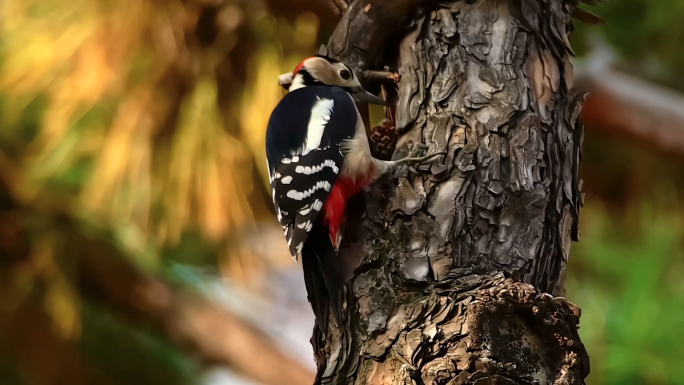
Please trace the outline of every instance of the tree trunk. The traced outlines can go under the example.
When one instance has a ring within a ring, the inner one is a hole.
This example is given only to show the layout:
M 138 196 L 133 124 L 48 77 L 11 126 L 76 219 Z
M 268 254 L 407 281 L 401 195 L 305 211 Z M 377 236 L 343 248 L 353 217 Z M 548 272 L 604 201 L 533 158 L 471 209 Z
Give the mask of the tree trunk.
M 402 75 L 396 87 L 385 89 L 394 106 L 388 110 L 388 121 L 395 124 L 398 135 L 395 158 L 422 151 L 447 151 L 447 155 L 418 170 L 403 170 L 366 193 L 364 209 L 348 222 L 340 257 L 362 261 L 350 276 L 347 322 L 324 336 L 316 329 L 312 339 L 319 369 L 317 383 L 354 384 L 581 384 L 589 371 L 589 358 L 578 335 L 579 310 L 559 297 L 564 295 L 565 272 L 571 241 L 578 238 L 578 217 L 583 198 L 578 173 L 583 128 L 578 118 L 584 95 L 574 91 L 568 34 L 572 31 L 571 16 L 578 0 L 479 0 L 475 1 L 357 0 L 349 5 L 327 48 L 327 54 L 363 70 L 386 66 Z

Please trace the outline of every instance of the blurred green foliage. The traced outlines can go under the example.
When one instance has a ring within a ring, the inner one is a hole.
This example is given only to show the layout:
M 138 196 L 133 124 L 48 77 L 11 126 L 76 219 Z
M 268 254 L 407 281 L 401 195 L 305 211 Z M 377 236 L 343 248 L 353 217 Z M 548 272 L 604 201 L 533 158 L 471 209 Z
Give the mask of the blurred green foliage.
M 568 298 L 583 308 L 580 333 L 591 357 L 591 373 L 588 380 L 589 385 L 634 384 L 684 384 L 684 370 L 680 364 L 684 354 L 684 292 L 684 281 L 680 278 L 684 269 L 684 218 L 682 214 L 684 191 L 684 173 L 677 158 L 642 148 L 638 143 L 615 136 L 590 132 L 585 140 L 585 160 L 581 166 L 587 192 L 587 204 L 581 215 L 581 239 L 572 249 L 567 282 Z
M 192 385 L 200 375 L 200 367 L 183 352 L 155 333 L 140 327 L 134 323 L 113 316 L 107 309 L 92 304 L 83 308 L 84 329 L 79 348 L 85 358 L 85 363 L 91 372 L 89 382 L 98 384 L 165 385 Z M 105 350 L 103 346 L 103 341 L 107 341 Z
M 57 384 L 87 384 L 110 385 L 124 384 L 137 385 L 195 385 L 201 373 L 200 366 L 183 352 L 153 331 L 147 330 L 139 325 L 116 316 L 104 307 L 86 302 L 81 311 L 83 332 L 77 345 L 70 343 L 52 347 L 38 340 L 31 342 L 42 346 L 43 354 L 50 354 L 50 349 L 58 349 L 61 357 L 55 361 L 42 362 L 34 357 L 34 364 L 42 363 L 42 368 L 34 367 L 33 376 L 21 370 L 23 364 L 16 361 L 16 353 L 0 349 L 0 379 L 3 385 L 33 385 L 47 380 Z M 55 375 L 56 369 L 50 365 L 58 365 L 67 370 L 69 374 Z M 85 358 L 78 362 L 72 360 L 75 353 Z
M 643 76 L 647 76 L 666 85 L 684 90 L 684 79 L 681 75 L 684 71 L 684 56 L 680 47 L 684 37 L 684 25 L 681 21 L 684 16 L 684 0 L 611 0 L 596 6 L 581 5 L 582 7 L 604 18 L 607 23 L 598 27 L 578 24 L 572 42 L 577 53 L 581 55 L 588 53 L 587 37 L 592 34 L 601 34 L 624 58 L 623 64 L 629 69 Z
M 567 284 L 570 298 L 583 306 L 583 315 L 580 333 L 592 359 L 592 371 L 588 384 L 684 384 L 684 372 L 680 364 L 684 353 L 682 326 L 684 322 L 684 284 L 680 275 L 684 268 L 681 218 L 661 212 L 655 212 L 645 203 L 630 210 L 638 210 L 640 232 L 631 238 L 624 235 L 629 231 L 622 221 L 601 210 L 601 204 L 588 204 L 589 218 L 583 222 L 586 236 L 573 252 L 572 271 Z
M 580 333 L 591 357 L 591 372 L 588 385 L 684 384 L 684 367 L 680 364 L 684 358 L 684 282 L 681 278 L 684 268 L 684 174 L 680 155 L 659 153 L 651 148 L 617 135 L 600 134 L 589 126 L 584 148 L 585 159 L 580 165 L 588 202 L 581 215 L 581 241 L 572 248 L 567 282 L 568 298 L 584 308 Z M 677 0 L 615 0 L 593 7 L 583 6 L 604 18 L 607 24 L 599 27 L 578 24 L 572 43 L 580 56 L 589 54 L 591 35 L 602 35 L 620 56 L 617 65 L 630 72 L 675 89 L 684 90 L 684 54 L 680 48 L 684 35 L 684 2 Z

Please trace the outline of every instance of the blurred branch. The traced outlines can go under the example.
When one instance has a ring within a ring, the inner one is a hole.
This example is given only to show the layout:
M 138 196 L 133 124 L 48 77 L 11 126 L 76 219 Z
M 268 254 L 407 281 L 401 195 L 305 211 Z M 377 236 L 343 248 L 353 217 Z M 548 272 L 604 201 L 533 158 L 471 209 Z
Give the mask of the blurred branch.
M 83 293 L 101 300 L 127 314 L 151 324 L 174 342 L 193 353 L 198 353 L 207 364 L 226 364 L 250 378 L 268 385 L 299 385 L 309 384 L 314 376 L 298 362 L 274 348 L 272 340 L 253 326 L 219 306 L 211 303 L 195 294 L 187 293 L 174 289 L 164 282 L 146 275 L 118 256 L 112 255 L 113 250 L 97 241 L 85 239 L 87 252 L 81 254 L 82 269 L 80 277 L 83 283 Z
M 108 308 L 148 325 L 182 348 L 200 356 L 206 364 L 224 364 L 255 380 L 267 385 L 308 385 L 315 376 L 297 361 L 274 348 L 272 340 L 258 329 L 218 305 L 209 302 L 198 295 L 186 292 L 150 275 L 134 264 L 133 252 L 118 244 L 116 232 L 73 216 L 70 212 L 73 207 L 66 199 L 56 200 L 37 191 L 27 195 L 17 168 L 0 151 L 0 229 L 14 229 L 11 237 L 0 236 L 0 260 L 12 264 L 24 264 L 31 259 L 31 252 L 42 239 L 59 239 L 61 246 L 53 251 L 58 259 L 69 258 L 71 263 L 79 267 L 74 278 L 81 295 L 105 304 Z
M 667 151 L 674 151 L 680 154 L 684 154 L 684 96 L 679 93 L 634 77 L 609 69 L 603 69 L 599 71 L 587 71 L 583 73 L 579 71 L 577 81 L 581 87 L 591 91 L 583 110 L 582 117 L 584 123 L 593 127 L 607 130 L 624 135 L 628 135 Z

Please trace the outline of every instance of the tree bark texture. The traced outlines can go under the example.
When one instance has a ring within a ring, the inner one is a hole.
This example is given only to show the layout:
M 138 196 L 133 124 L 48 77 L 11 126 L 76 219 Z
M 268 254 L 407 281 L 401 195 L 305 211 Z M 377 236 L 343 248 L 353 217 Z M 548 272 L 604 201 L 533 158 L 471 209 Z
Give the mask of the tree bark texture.
M 578 174 L 583 128 L 578 118 L 585 95 L 574 91 L 568 34 L 572 31 L 571 16 L 578 3 L 568 0 L 481 0 L 473 1 L 357 0 L 351 3 L 327 46 L 327 54 L 363 70 L 388 67 L 402 76 L 396 87 L 385 89 L 392 104 L 387 114 L 398 135 L 394 157 L 444 150 L 446 155 L 419 169 L 405 169 L 378 184 L 364 197 L 365 206 L 349 221 L 340 253 L 341 258 L 360 261 L 350 276 L 347 321 L 324 336 L 316 329 L 312 340 L 319 369 L 317 383 L 347 384 L 581 384 L 589 371 L 589 358 L 578 335 L 579 313 L 559 297 L 564 295 L 565 271 L 572 240 L 578 240 L 578 217 L 583 198 Z

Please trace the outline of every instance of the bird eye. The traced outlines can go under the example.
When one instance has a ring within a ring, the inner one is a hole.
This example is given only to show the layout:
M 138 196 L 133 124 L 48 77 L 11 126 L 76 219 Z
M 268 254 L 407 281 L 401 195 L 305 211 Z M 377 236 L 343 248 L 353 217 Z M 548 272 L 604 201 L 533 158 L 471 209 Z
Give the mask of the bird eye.
M 347 70 L 341 70 L 340 72 L 340 76 L 345 80 L 349 80 L 352 76 L 351 72 Z

